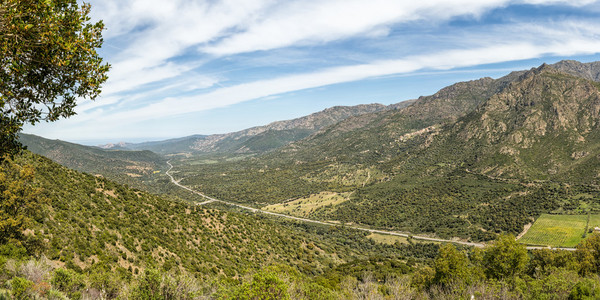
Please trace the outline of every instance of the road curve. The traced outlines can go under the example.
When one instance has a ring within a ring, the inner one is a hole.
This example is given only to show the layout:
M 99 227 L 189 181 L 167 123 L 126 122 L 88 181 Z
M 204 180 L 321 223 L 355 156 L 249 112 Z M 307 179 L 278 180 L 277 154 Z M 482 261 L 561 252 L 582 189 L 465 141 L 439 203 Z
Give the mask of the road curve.
M 197 203 L 196 205 L 203 205 L 215 202 L 217 202 L 251 211 L 255 213 L 261 213 L 293 220 L 310 223 L 331 226 L 340 226 L 339 224 L 321 221 L 298 217 L 277 213 L 267 211 L 243 205 L 227 201 L 214 198 L 206 195 L 181 184 L 177 181 L 174 178 L 170 173 L 174 166 L 168 161 L 169 168 L 166 172 L 166 174 L 170 179 L 173 184 L 192 193 L 207 199 L 207 201 Z M 373 229 L 356 226 L 349 226 L 345 225 L 345 227 L 368 232 L 403 237 L 410 237 L 414 239 L 436 242 L 459 244 L 481 248 L 485 247 L 486 244 L 453 240 L 435 238 L 413 235 L 409 233 L 403 233 L 391 231 Z M 527 247 L 528 250 L 539 249 L 563 250 L 570 251 L 575 251 L 575 248 L 562 248 L 540 247 Z

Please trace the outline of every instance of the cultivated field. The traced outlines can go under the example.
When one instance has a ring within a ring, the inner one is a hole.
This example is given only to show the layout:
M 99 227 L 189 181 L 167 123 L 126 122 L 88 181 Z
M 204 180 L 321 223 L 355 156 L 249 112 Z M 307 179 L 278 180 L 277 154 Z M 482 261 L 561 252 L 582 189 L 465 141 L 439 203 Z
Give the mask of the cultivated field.
M 600 215 L 589 215 L 589 225 L 587 223 L 588 215 L 555 215 L 545 214 L 540 216 L 523 237 L 519 239 L 519 242 L 530 245 L 540 245 L 556 247 L 575 247 L 583 240 L 587 224 L 589 230 L 600 225 Z

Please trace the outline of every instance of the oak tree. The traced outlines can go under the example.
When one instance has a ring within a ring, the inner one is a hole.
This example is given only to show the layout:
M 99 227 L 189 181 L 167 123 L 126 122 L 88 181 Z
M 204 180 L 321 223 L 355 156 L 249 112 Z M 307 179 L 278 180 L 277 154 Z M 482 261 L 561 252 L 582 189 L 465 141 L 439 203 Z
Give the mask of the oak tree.
M 90 22 L 90 5 L 84 4 L 80 6 L 76 0 L 0 0 L 0 161 L 4 155 L 17 153 L 21 146 L 18 142 L 18 133 L 26 122 L 33 125 L 41 121 L 53 121 L 73 115 L 77 100 L 81 98 L 95 99 L 100 93 L 101 84 L 106 81 L 109 65 L 104 63 L 96 50 L 103 44 L 102 31 L 104 27 L 102 22 Z
M 501 235 L 491 246 L 485 249 L 484 258 L 484 263 L 486 267 L 486 275 L 491 278 L 502 279 L 512 277 L 519 274 L 524 271 L 529 259 L 526 248 L 517 242 L 514 236 L 510 235 Z

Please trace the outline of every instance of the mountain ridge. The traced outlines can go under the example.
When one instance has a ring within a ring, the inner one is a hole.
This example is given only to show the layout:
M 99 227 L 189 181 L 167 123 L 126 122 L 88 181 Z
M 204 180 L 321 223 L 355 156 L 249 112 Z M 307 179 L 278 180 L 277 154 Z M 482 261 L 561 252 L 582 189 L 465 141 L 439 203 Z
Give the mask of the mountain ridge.
M 398 109 L 411 104 L 411 100 L 407 102 L 401 102 L 388 107 L 381 104 L 364 104 L 353 106 L 336 106 L 305 116 L 293 119 L 273 122 L 266 125 L 253 127 L 239 131 L 222 134 L 204 135 L 195 135 L 162 141 L 131 144 L 124 142 L 121 146 L 127 149 L 142 150 L 149 150 L 163 154 L 171 154 L 181 152 L 212 153 L 260 153 L 272 150 L 304 138 L 322 128 L 336 123 L 348 117 L 388 109 Z M 100 147 L 111 149 L 111 143 Z
M 465 82 L 460 82 L 441 89 L 431 96 L 422 96 L 417 99 L 407 100 L 386 106 L 379 104 L 363 104 L 355 106 L 336 106 L 305 116 L 293 119 L 273 122 L 266 125 L 253 127 L 239 131 L 221 134 L 205 135 L 194 135 L 161 141 L 138 143 L 129 143 L 123 142 L 99 146 L 106 149 L 139 150 L 149 150 L 163 154 L 169 154 L 188 151 L 202 153 L 264 153 L 303 139 L 318 133 L 328 127 L 350 118 L 346 124 L 356 121 L 355 127 L 361 124 L 365 125 L 364 119 L 354 117 L 364 115 L 368 118 L 374 113 L 399 110 L 412 106 L 416 103 L 418 107 L 410 108 L 407 112 L 423 113 L 424 105 L 431 101 L 438 102 L 457 97 L 457 93 L 463 93 L 462 97 L 467 97 L 463 87 L 470 84 L 470 88 L 480 89 L 487 84 L 489 90 L 478 97 L 485 99 L 492 92 L 497 91 L 516 79 L 527 71 L 515 71 L 497 79 L 486 77 Z M 600 81 L 600 62 L 583 63 L 571 60 L 564 60 L 549 66 L 569 74 L 595 81 Z M 455 103 L 440 110 L 440 114 L 450 114 L 455 117 L 472 108 L 464 107 L 476 105 L 480 100 L 475 102 Z M 342 110 L 357 109 L 355 113 L 343 113 Z M 444 116 L 437 115 L 436 119 L 442 119 Z M 480 87 L 475 86 L 477 82 L 481 83 Z M 429 114 L 435 109 L 429 108 Z M 340 117 L 332 116 L 339 113 Z

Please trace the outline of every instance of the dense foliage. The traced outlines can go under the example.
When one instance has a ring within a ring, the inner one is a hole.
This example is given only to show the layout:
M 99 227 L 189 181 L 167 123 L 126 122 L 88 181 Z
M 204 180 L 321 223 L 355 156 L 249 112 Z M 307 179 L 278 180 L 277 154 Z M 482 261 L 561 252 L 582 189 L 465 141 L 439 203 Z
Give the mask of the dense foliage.
M 597 299 L 600 295 L 600 283 L 596 266 L 600 265 L 596 252 L 600 252 L 600 235 L 595 234 L 574 251 L 533 250 L 529 253 L 510 236 L 503 236 L 484 249 L 458 249 L 448 244 L 439 248 L 439 252 L 433 259 L 417 264 L 412 267 L 401 261 L 375 258 L 337 265 L 323 273 L 313 275 L 300 272 L 291 265 L 273 264 L 236 278 L 225 277 L 197 279 L 186 274 L 150 268 L 135 276 L 124 274 L 117 276 L 96 270 L 81 274 L 72 270 L 56 266 L 46 258 L 30 259 L 17 249 L 6 245 L 0 248 L 0 278 L 4 283 L 0 296 L 24 299 L 39 297 L 53 299 L 79 299 L 83 298 L 124 299 L 471 299 Z
M 91 23 L 89 15 L 90 7 L 87 3 L 81 6 L 74 0 L 1 0 L 0 5 L 0 69 L 0 137 L 2 141 L 0 151 L 0 159 L 7 153 L 14 153 L 18 145 L 15 141 L 17 133 L 25 123 L 34 124 L 42 120 L 52 121 L 73 115 L 77 98 L 87 97 L 93 99 L 100 93 L 100 86 L 107 78 L 108 64 L 102 64 L 102 60 L 95 50 L 101 47 L 103 40 L 101 34 L 103 27 L 102 22 Z

